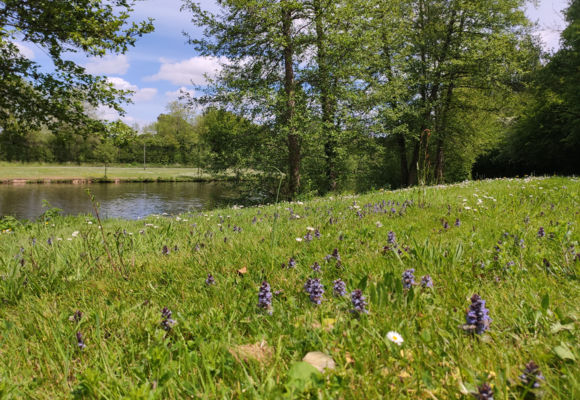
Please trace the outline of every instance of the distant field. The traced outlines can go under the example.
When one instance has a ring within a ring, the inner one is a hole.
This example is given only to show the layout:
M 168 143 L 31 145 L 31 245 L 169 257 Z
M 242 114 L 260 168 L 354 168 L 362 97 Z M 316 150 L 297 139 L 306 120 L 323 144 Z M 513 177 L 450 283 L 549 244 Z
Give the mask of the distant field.
M 245 208 L 235 207 L 175 216 L 151 216 L 139 221 L 106 220 L 101 230 L 95 216 L 56 217 L 24 225 L 12 220 L 0 220 L 0 396 L 5 399 L 190 399 L 491 399 L 552 399 L 580 399 L 580 256 L 579 237 L 580 180 L 560 177 L 478 181 L 446 186 L 374 192 L 353 196 L 336 195 L 306 201 Z M 323 374 L 310 363 L 328 366 Z
M 80 179 L 85 179 L 103 180 L 105 173 L 104 166 L 65 166 L 0 164 L 0 181 L 3 182 L 16 180 L 39 181 L 51 180 L 58 181 L 70 181 Z M 175 180 L 208 180 L 220 178 L 224 178 L 225 176 L 220 177 L 194 168 L 156 167 L 143 169 L 143 167 L 107 167 L 107 180 L 147 181 L 152 180 L 166 180 L 170 181 Z

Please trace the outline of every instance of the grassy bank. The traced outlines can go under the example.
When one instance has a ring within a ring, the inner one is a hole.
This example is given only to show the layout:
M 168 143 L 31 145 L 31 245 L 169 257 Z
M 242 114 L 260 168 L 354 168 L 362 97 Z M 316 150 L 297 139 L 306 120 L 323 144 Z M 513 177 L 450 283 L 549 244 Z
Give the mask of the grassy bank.
M 150 168 L 136 167 L 108 167 L 106 178 L 104 166 L 44 165 L 40 164 L 35 165 L 0 163 L 0 183 L 23 183 L 64 182 L 89 181 L 108 182 L 125 181 L 129 182 L 166 181 L 201 181 L 224 180 L 233 178 L 232 172 L 218 175 L 209 173 L 203 170 L 195 168 L 155 167 Z
M 497 399 L 550 398 L 572 399 L 580 397 L 579 336 L 579 236 L 580 182 L 573 178 L 534 179 L 471 182 L 453 186 L 371 193 L 244 209 L 227 209 L 175 217 L 150 216 L 146 221 L 105 221 L 102 231 L 93 216 L 59 218 L 16 228 L 15 232 L 0 235 L 0 343 L 0 397 L 11 398 L 263 398 L 467 398 L 487 382 Z M 491 322 L 488 330 L 483 317 L 475 328 L 466 325 L 466 312 L 475 293 L 485 300 Z M 321 373 L 302 360 L 308 352 L 320 351 L 333 359 L 336 368 Z M 353 306 L 350 293 L 359 288 L 366 298 L 368 314 Z M 312 302 L 304 288 L 308 278 L 319 278 L 325 292 L 313 291 Z M 264 294 L 258 308 L 258 290 L 265 280 L 272 288 L 271 308 Z M 332 283 L 340 278 L 346 285 L 346 296 L 334 296 Z M 419 285 L 424 275 L 431 275 L 433 288 Z M 388 332 L 395 331 L 404 340 L 399 346 Z M 528 385 L 519 377 L 527 363 Z M 414 280 L 407 271 L 405 289 L 402 274 L 413 267 Z M 537 362 L 542 379 L 528 362 Z

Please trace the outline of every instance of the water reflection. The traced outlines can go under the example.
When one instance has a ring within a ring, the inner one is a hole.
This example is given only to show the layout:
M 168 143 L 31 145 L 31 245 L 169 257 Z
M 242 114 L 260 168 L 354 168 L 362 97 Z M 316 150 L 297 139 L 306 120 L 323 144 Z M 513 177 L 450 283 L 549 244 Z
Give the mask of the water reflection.
M 223 183 L 216 182 L 210 183 L 184 182 L 157 182 L 153 183 L 101 183 L 83 185 L 63 184 L 40 184 L 10 185 L 0 184 L 0 215 L 11 215 L 19 218 L 34 219 L 43 213 L 42 204 L 44 199 L 54 207 L 62 208 L 65 214 L 81 214 L 92 213 L 92 206 L 85 189 L 90 190 L 100 204 L 100 215 L 105 218 L 114 218 L 137 219 L 150 214 L 159 214 L 164 213 L 174 214 L 190 211 L 213 208 L 234 198 L 235 193 Z

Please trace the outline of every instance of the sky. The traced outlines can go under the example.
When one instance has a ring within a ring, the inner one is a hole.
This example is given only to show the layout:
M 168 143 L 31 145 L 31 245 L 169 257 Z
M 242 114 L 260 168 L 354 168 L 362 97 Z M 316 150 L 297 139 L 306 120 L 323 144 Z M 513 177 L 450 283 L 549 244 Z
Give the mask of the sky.
M 144 0 L 136 3 L 132 20 L 144 20 L 150 17 L 154 18 L 155 31 L 138 39 L 136 45 L 123 55 L 108 55 L 102 58 L 87 58 L 81 55 L 71 55 L 72 60 L 86 67 L 87 71 L 93 74 L 106 76 L 117 88 L 135 91 L 132 96 L 133 104 L 125 105 L 126 115 L 120 118 L 129 125 L 142 127 L 155 121 L 158 115 L 166 111 L 166 107 L 169 102 L 177 99 L 181 90 L 194 94 L 193 85 L 203 85 L 205 81 L 204 74 L 213 74 L 218 67 L 218 60 L 211 58 L 198 56 L 191 45 L 187 44 L 183 31 L 193 36 L 201 36 L 201 28 L 195 28 L 191 22 L 191 16 L 187 11 L 181 12 L 182 0 Z M 568 0 L 541 0 L 527 6 L 526 13 L 533 22 L 537 22 L 536 32 L 541 37 L 545 50 L 557 50 L 559 46 L 559 36 L 566 23 L 561 11 L 568 6 Z M 21 42 L 17 44 L 24 55 L 42 65 L 49 64 L 50 60 L 42 49 L 31 44 Z M 112 120 L 118 119 L 120 115 L 113 111 L 101 108 L 97 111 L 101 118 Z M 218 7 L 215 0 L 198 0 L 204 9 L 215 11 Z

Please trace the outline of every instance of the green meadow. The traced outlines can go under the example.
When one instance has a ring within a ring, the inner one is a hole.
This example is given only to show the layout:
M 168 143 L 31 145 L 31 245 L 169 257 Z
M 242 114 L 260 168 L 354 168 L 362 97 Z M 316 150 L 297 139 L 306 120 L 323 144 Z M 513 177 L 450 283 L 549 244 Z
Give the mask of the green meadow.
M 62 217 L 49 210 L 35 223 L 0 220 L 0 399 L 86 398 L 90 399 L 275 398 L 349 399 L 354 398 L 420 399 L 485 398 L 478 391 L 488 385 L 496 399 L 580 399 L 579 335 L 580 187 L 579 179 L 554 177 L 479 181 L 451 185 L 333 196 L 247 208 L 236 207 L 175 216 L 150 216 L 140 221 L 108 220 L 100 222 L 94 215 Z M 479 333 L 465 319 L 475 293 L 483 299 L 490 315 Z M 323 352 L 327 367 L 321 372 L 303 358 L 310 352 Z M 308 278 L 318 279 L 324 290 L 311 297 L 304 290 Z M 336 296 L 333 287 L 338 278 L 346 284 L 345 296 Z M 358 288 L 364 297 L 356 309 L 350 296 Z M 264 291 L 259 304 L 259 291 L 264 281 L 271 287 L 271 301 Z M 434 286 L 420 285 L 423 276 L 429 275 Z M 529 368 L 532 360 L 539 368 Z

